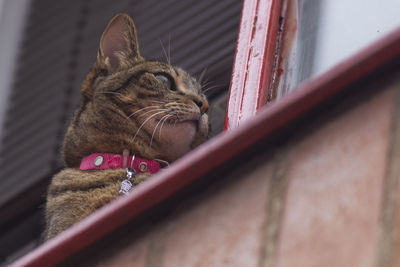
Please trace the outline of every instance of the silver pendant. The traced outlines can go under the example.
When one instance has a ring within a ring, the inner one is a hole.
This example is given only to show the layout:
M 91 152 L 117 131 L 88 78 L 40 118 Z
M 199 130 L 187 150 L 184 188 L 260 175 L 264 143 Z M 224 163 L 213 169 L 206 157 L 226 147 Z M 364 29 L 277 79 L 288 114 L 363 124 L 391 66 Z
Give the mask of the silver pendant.
M 135 177 L 136 173 L 134 169 L 130 168 L 126 168 L 127 175 L 125 179 L 121 182 L 120 191 L 119 189 L 119 194 L 128 195 L 133 186 L 130 180 Z
M 132 187 L 132 183 L 128 180 L 126 179 L 122 181 L 121 186 L 119 192 L 121 194 L 127 195 L 131 189 Z

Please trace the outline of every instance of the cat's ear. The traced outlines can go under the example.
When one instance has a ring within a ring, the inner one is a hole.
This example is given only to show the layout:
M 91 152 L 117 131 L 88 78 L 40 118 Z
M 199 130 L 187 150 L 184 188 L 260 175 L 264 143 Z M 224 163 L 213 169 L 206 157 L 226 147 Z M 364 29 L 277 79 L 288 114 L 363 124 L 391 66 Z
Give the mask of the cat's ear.
M 132 19 L 126 14 L 117 14 L 109 23 L 102 35 L 98 55 L 98 62 L 105 67 L 112 73 L 121 68 L 122 67 L 126 67 L 130 64 L 140 59 L 138 39 L 135 26 Z

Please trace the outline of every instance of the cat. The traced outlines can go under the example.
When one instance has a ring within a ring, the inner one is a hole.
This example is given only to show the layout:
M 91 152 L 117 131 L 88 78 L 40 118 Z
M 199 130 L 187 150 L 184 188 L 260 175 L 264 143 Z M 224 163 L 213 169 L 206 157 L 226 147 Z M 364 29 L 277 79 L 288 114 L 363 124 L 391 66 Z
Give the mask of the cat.
M 89 163 L 97 166 L 103 162 L 105 153 L 120 155 L 124 162 L 124 167 L 129 167 L 128 154 L 153 162 L 172 162 L 205 141 L 208 135 L 208 101 L 202 92 L 200 83 L 183 70 L 163 62 L 147 60 L 140 55 L 136 30 L 133 20 L 126 14 L 118 14 L 111 20 L 101 36 L 97 57 L 93 66 L 82 85 L 80 105 L 75 112 L 64 139 L 62 154 L 65 169 L 54 176 L 48 190 L 45 210 L 46 226 L 44 233 L 44 240 L 51 238 L 92 213 L 97 209 L 120 196 L 121 184 L 129 172 L 123 167 L 114 168 L 82 170 L 83 159 L 89 156 Z M 134 186 L 146 180 L 150 175 L 145 164 L 130 181 Z

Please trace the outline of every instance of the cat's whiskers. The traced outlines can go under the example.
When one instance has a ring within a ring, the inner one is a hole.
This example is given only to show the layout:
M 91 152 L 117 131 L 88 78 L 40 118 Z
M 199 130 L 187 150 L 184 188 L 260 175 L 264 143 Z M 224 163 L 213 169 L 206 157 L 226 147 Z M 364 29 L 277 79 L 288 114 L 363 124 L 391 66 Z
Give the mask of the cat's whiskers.
M 163 127 L 165 122 L 166 122 L 169 117 L 165 118 L 161 125 L 159 132 L 159 140 L 161 138 L 161 134 L 162 130 Z M 174 114 L 168 116 L 173 117 Z
M 203 88 L 202 83 L 205 76 L 205 74 L 207 70 L 207 68 L 204 68 L 200 75 L 198 79 L 198 82 Z
M 150 148 L 151 148 L 154 136 L 156 132 L 157 127 L 159 126 L 162 121 L 168 119 L 170 117 L 172 117 L 172 115 L 166 114 L 168 115 L 164 115 L 159 121 L 154 128 L 150 142 Z
M 178 110 L 174 112 L 176 113 L 175 114 L 177 118 L 174 122 L 174 127 L 175 127 L 177 122 L 181 120 L 180 113 L 183 113 L 182 109 L 179 107 L 183 105 L 182 104 L 179 104 L 174 107 Z
M 168 42 L 168 62 L 171 66 L 171 33 L 169 33 Z
M 145 107 L 135 111 L 135 112 L 132 113 L 127 117 L 128 119 L 135 115 L 137 113 L 146 109 L 153 108 L 159 108 L 159 106 L 148 106 L 146 107 Z
M 213 81 L 209 81 L 208 77 L 207 79 L 206 79 L 200 83 L 199 81 L 201 88 L 203 88 L 207 86 L 212 84 L 213 83 L 215 82 Z
M 149 116 L 140 126 L 136 132 L 133 138 L 132 142 L 134 142 L 138 134 L 144 125 L 151 119 L 155 116 L 159 114 L 161 114 L 165 112 L 168 112 L 166 111 L 159 111 L 161 112 L 156 112 L 156 113 Z
M 159 39 L 163 52 L 164 56 L 165 56 L 166 60 L 168 63 L 168 64 L 172 64 L 170 62 L 170 58 L 169 58 L 165 48 L 161 39 Z
M 169 108 L 173 111 L 171 112 L 170 110 L 170 114 L 174 115 L 176 117 L 174 125 L 181 120 L 181 118 L 180 114 L 183 113 L 184 113 L 180 107 L 179 107 L 180 105 L 175 104 Z
M 202 90 L 203 95 L 204 94 L 209 91 L 216 88 L 223 86 L 221 85 L 215 85 L 213 86 L 212 86 Z
M 163 109 L 159 108 L 160 109 L 154 109 L 147 111 L 144 113 L 139 115 L 138 117 L 140 117 L 144 116 L 149 113 L 153 112 L 162 111 L 167 111 L 165 112 L 169 111 L 167 109 Z
M 182 103 L 178 103 L 175 107 L 177 110 L 176 114 L 179 122 L 179 120 L 181 120 L 180 114 L 184 114 L 185 113 L 184 108 L 188 108 L 187 107 L 186 105 Z M 175 123 L 176 125 L 176 122 Z

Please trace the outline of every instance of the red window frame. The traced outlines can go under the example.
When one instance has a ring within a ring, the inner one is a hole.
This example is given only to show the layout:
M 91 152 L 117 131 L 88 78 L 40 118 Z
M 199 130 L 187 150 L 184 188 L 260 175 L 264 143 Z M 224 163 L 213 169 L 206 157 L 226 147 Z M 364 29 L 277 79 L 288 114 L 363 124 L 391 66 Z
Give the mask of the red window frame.
M 253 116 L 267 103 L 268 95 L 274 67 L 278 37 L 279 19 L 281 12 L 282 0 L 244 0 L 243 5 L 242 14 L 233 69 L 225 122 L 225 130 L 236 128 L 242 122 Z

